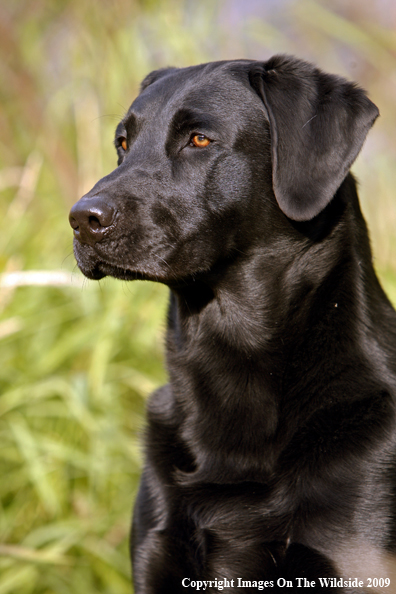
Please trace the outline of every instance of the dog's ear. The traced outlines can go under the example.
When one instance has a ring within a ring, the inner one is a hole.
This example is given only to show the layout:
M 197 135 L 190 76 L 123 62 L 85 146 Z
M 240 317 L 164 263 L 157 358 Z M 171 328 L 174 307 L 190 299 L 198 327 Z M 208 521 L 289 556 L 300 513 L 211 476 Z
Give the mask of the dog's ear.
M 309 64 L 288 56 L 276 56 L 265 63 L 258 63 L 251 67 L 249 82 L 262 99 L 267 111 L 270 125 L 274 192 L 279 206 L 286 216 L 297 221 L 310 220 L 322 211 L 330 201 L 346 176 L 379 112 L 377 108 L 367 97 L 362 89 L 342 78 L 325 73 Z
M 153 71 L 146 76 L 143 80 L 140 87 L 140 92 L 144 91 L 147 87 L 161 78 L 165 76 L 171 72 L 177 70 L 177 68 L 171 67 L 165 67 L 167 68 L 163 68 Z

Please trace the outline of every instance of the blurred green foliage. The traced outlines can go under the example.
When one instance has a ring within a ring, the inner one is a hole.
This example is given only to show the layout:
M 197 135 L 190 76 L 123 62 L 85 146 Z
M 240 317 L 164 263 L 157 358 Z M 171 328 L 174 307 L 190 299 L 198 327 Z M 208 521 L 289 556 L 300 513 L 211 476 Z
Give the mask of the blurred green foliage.
M 221 0 L 195 2 L 187 0 L 4 0 L 0 7 L 0 205 L 3 224 L 0 239 L 0 405 L 0 594 L 62 594 L 131 592 L 127 544 L 131 510 L 141 465 L 140 441 L 146 395 L 164 381 L 163 344 L 167 290 L 151 283 L 121 283 L 108 278 L 96 283 L 83 280 L 76 274 L 67 214 L 74 201 L 114 167 L 113 130 L 137 92 L 140 80 L 152 69 L 169 65 L 182 66 L 209 60 L 242 57 L 265 59 L 275 52 L 290 52 L 319 63 L 323 68 L 359 80 L 383 112 L 354 168 L 361 182 L 362 203 L 371 228 L 377 267 L 392 299 L 396 302 L 396 207 L 394 198 L 396 149 L 392 134 L 395 126 L 396 10 L 382 13 L 377 2 L 355 1 L 344 2 Z M 11 283 L 13 271 L 45 270 L 44 285 L 29 280 L 26 287 Z M 61 269 L 69 282 L 58 287 L 53 272 Z

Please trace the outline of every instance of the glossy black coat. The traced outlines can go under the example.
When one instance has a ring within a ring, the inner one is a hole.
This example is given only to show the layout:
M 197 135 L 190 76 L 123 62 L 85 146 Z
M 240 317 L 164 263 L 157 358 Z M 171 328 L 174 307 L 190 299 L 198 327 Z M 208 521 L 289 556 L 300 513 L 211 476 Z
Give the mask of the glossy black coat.
M 289 56 L 276 56 L 265 63 L 243 60 L 156 71 L 144 80 L 141 92 L 116 130 L 119 167 L 96 184 L 71 213 L 77 262 L 86 276 L 98 279 L 108 274 L 126 280 L 143 279 L 166 283 L 171 289 L 167 337 L 169 384 L 153 394 L 149 402 L 145 466 L 134 515 L 132 550 L 136 594 L 175 594 L 189 591 L 181 580 L 235 580 L 224 592 L 252 592 L 251 588 L 236 587 L 237 579 L 272 582 L 271 592 L 286 591 L 276 580 L 303 578 L 316 581 L 310 592 L 362 592 L 359 588 L 321 587 L 319 577 L 360 578 L 390 578 L 396 589 L 394 553 L 396 544 L 395 503 L 396 316 L 375 275 L 366 226 L 359 207 L 355 181 L 349 170 L 379 112 L 362 90 L 351 83 Z M 211 140 L 203 149 L 193 145 L 196 134 Z M 213 583 L 205 591 L 218 592 Z

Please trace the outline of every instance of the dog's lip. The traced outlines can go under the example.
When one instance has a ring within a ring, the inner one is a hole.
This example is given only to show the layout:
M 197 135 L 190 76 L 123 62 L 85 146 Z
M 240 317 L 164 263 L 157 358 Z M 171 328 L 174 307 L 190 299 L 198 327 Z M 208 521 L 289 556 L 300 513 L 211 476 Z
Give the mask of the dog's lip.
M 100 280 L 106 276 L 107 275 L 101 272 L 96 268 L 92 269 L 85 269 L 80 265 L 79 267 L 81 271 L 84 275 L 85 276 L 91 280 Z
M 158 273 L 150 271 L 138 271 L 124 266 L 122 267 L 112 263 L 107 262 L 102 259 L 98 259 L 92 267 L 84 266 L 83 262 L 78 263 L 80 269 L 86 277 L 92 280 L 99 280 L 107 276 L 110 276 L 120 280 L 130 281 L 137 280 L 148 280 L 166 283 L 168 280 Z
M 104 277 L 105 276 L 111 276 L 118 279 L 127 281 L 132 280 L 155 280 L 153 274 L 150 279 L 149 276 L 144 273 L 129 269 L 130 268 L 121 267 L 111 264 L 105 262 L 101 262 L 97 268 L 98 272 L 102 273 Z
M 110 276 L 120 280 L 130 281 L 137 280 L 144 280 L 162 283 L 172 288 L 183 288 L 190 283 L 196 281 L 201 273 L 208 272 L 209 268 L 203 268 L 193 274 L 179 275 L 178 270 L 173 269 L 169 266 L 166 270 L 161 269 L 161 262 L 162 258 L 158 257 L 157 266 L 139 266 L 139 270 L 125 265 L 120 266 L 117 262 L 112 261 L 101 249 L 99 242 L 95 244 L 84 244 L 75 238 L 74 242 L 74 253 L 79 267 L 82 273 L 88 278 L 95 280 L 99 280 L 106 276 Z

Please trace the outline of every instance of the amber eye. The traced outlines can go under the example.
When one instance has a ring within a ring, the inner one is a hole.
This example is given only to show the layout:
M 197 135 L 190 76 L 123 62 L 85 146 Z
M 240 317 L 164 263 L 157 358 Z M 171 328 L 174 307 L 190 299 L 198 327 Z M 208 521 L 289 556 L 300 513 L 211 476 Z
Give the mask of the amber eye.
M 210 143 L 211 142 L 209 138 L 202 134 L 195 134 L 192 138 L 190 144 L 198 148 L 203 148 L 207 147 Z
M 123 138 L 122 143 L 121 141 L 121 145 L 124 151 L 128 150 L 127 149 L 127 142 L 126 138 Z

